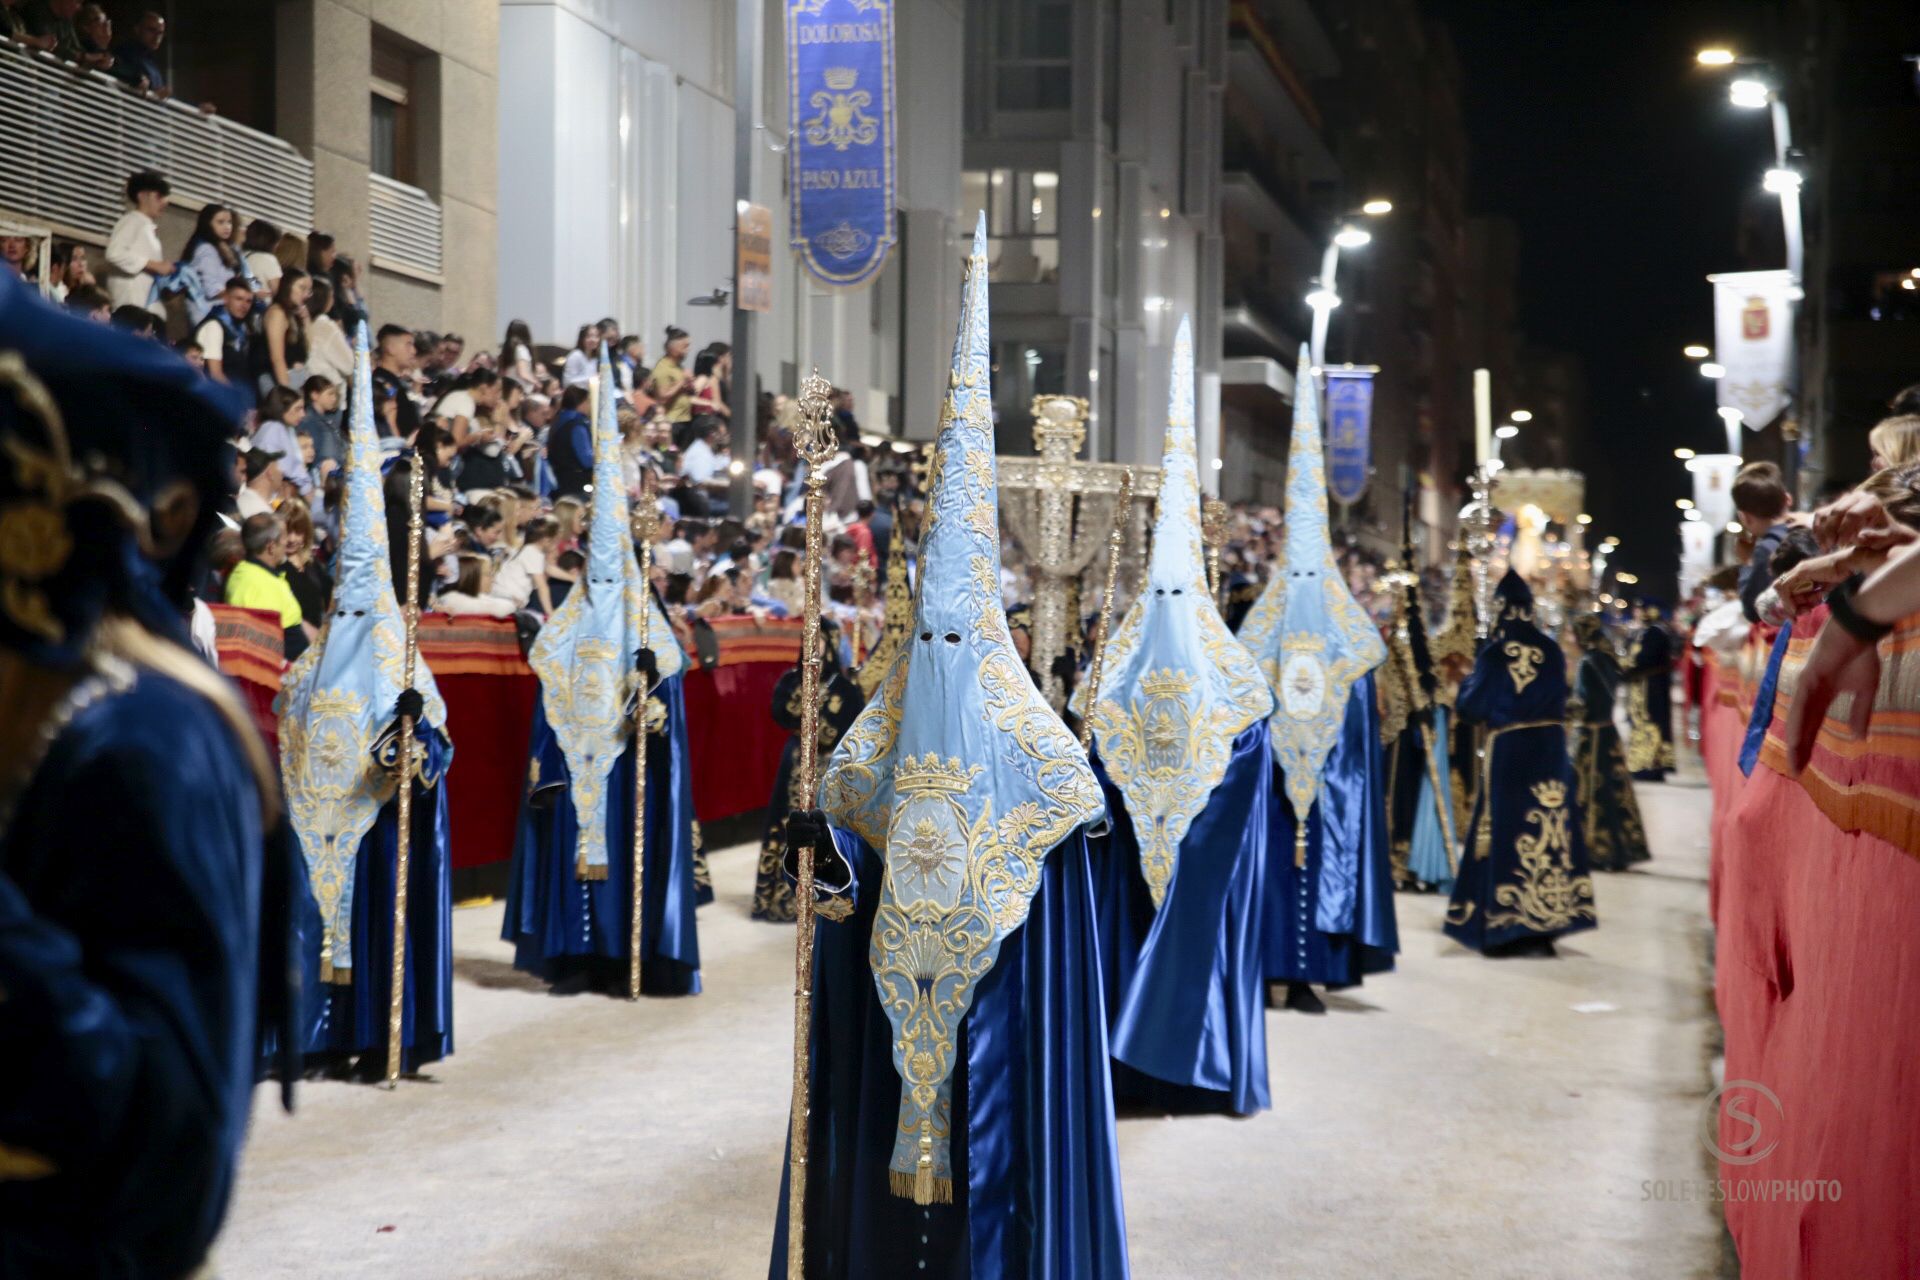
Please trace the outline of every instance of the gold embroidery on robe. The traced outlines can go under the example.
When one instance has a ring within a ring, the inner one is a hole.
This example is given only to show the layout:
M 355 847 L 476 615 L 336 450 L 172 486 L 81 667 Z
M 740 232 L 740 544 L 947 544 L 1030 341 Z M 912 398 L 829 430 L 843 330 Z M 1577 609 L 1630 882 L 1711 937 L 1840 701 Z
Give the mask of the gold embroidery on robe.
M 1563 931 L 1578 920 L 1595 920 L 1591 876 L 1573 874 L 1570 822 L 1572 814 L 1566 807 L 1566 785 L 1555 778 L 1534 784 L 1531 790 L 1538 805 L 1526 812 L 1525 823 L 1537 829 L 1516 837 L 1513 845 L 1519 861 L 1514 883 L 1497 886 L 1494 900 L 1507 911 L 1489 913 L 1486 923 L 1489 929 L 1517 926 L 1539 934 Z

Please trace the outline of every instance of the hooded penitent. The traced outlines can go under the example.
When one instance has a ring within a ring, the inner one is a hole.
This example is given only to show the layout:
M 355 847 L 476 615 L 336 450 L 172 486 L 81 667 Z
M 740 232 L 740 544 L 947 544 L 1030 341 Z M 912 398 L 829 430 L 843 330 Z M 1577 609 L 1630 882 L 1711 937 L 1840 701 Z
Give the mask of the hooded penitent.
M 1300 350 L 1286 500 L 1285 557 L 1242 627 L 1241 638 L 1255 655 L 1278 700 L 1271 722 L 1271 741 L 1296 818 L 1296 858 L 1304 852 L 1308 820 L 1329 754 L 1340 734 L 1352 686 L 1383 661 L 1387 650 L 1374 624 L 1351 595 L 1338 568 L 1330 538 L 1317 395 L 1307 348 Z
M 681 673 L 686 660 L 640 573 L 620 464 L 615 386 L 604 346 L 600 356 L 594 438 L 593 484 L 586 575 L 542 627 L 527 657 L 540 682 L 544 710 L 567 763 L 579 835 L 575 869 L 577 880 L 605 879 L 607 872 L 606 822 L 607 780 L 616 758 L 623 756 L 631 734 L 629 704 L 634 682 L 636 652 L 644 646 L 654 650 L 661 680 Z
M 1433 637 L 1430 647 L 1432 662 L 1440 664 L 1453 660 L 1470 667 L 1476 657 L 1478 648 L 1478 625 L 1473 593 L 1472 558 L 1463 541 L 1457 550 L 1449 589 L 1448 612 L 1445 621 Z
M 392 721 L 402 687 L 405 625 L 392 580 L 378 443 L 372 420 L 373 396 L 365 324 L 356 332 L 353 401 L 335 593 L 319 638 L 287 671 L 277 703 L 282 776 L 292 826 L 301 846 L 322 925 L 320 974 L 323 981 L 350 983 L 352 901 L 357 850 L 395 788 L 395 775 L 384 755 L 382 732 Z M 426 722 L 444 734 L 447 713 L 427 664 L 416 661 L 414 685 L 424 697 Z
M 901 1113 L 891 1164 L 893 1190 L 924 1204 L 952 1198 L 951 1096 L 960 1025 L 1006 937 L 1024 923 L 1048 853 L 1078 827 L 1103 814 L 1103 804 L 1087 757 L 1033 685 L 1011 643 L 1002 604 L 988 338 L 987 264 L 982 220 L 970 256 L 947 396 L 932 468 L 912 635 L 862 714 L 834 752 L 822 781 L 821 802 L 835 825 L 854 831 L 880 854 L 886 868 L 871 939 L 870 960 L 879 996 L 894 1031 L 894 1064 L 902 1079 Z
M 1142 873 L 1157 908 L 1171 883 L 1181 842 L 1226 772 L 1236 736 L 1273 710 L 1273 697 L 1252 653 L 1226 629 L 1208 589 L 1203 557 L 1193 421 L 1193 363 L 1189 322 L 1183 318 L 1175 343 L 1161 485 L 1147 589 L 1135 600 L 1108 646 L 1104 679 L 1090 717 L 1104 766 L 1123 796 L 1139 843 Z M 1076 694 L 1075 709 L 1085 715 L 1085 686 Z

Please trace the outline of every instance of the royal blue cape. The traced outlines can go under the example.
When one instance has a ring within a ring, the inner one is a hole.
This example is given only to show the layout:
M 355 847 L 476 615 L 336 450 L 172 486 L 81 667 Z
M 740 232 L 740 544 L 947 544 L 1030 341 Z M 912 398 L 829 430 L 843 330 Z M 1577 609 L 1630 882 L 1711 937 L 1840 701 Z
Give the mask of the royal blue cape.
M 840 922 L 819 917 L 813 980 L 807 1251 L 808 1277 L 940 1277 L 950 1280 L 1122 1280 L 1129 1274 L 1087 841 L 1079 829 L 1049 852 L 1025 922 L 1004 939 L 996 964 L 981 980 L 959 1032 L 960 1064 L 953 1073 L 953 1202 L 921 1206 L 890 1191 L 890 1163 L 901 1112 L 891 1024 L 881 1006 L 867 954 L 885 865 L 858 836 L 835 830 L 835 843 L 854 871 L 852 915 Z M 787 1185 L 783 1174 L 769 1273 L 771 1280 L 787 1276 Z
M 515 967 L 553 982 L 583 968 L 599 968 L 624 982 L 630 948 L 634 779 L 630 740 L 608 771 L 605 806 L 607 878 L 580 881 L 576 875 L 578 825 L 564 753 L 537 699 L 529 753 L 538 778 L 521 808 L 501 937 L 515 945 Z M 691 779 L 681 676 L 672 676 L 652 691 L 667 709 L 667 734 L 654 736 L 648 751 L 648 822 L 642 931 L 642 990 L 650 995 L 694 994 L 700 987 L 693 865 Z
M 323 983 L 319 975 L 324 925 L 310 885 L 303 878 L 296 918 L 300 922 L 303 1053 L 316 1060 L 338 1060 L 365 1053 L 385 1054 L 390 1016 L 392 929 L 398 837 L 398 802 L 390 798 L 381 808 L 371 830 L 361 840 L 354 861 L 351 912 L 351 984 Z M 440 780 L 430 787 L 415 779 L 409 861 L 406 986 L 403 996 L 402 1069 L 409 1073 L 453 1053 L 450 827 L 444 773 L 452 748 L 427 722 L 416 728 L 416 765 L 421 777 Z M 265 1062 L 266 1073 L 275 1075 L 277 1064 L 270 1041 Z
M 1372 673 L 1358 681 L 1347 704 L 1341 733 L 1330 753 L 1308 822 L 1306 866 L 1295 866 L 1295 818 L 1290 804 L 1269 805 L 1269 851 L 1264 924 L 1266 975 L 1269 979 L 1319 983 L 1332 987 L 1358 985 L 1367 973 L 1393 969 L 1398 943 L 1384 797 L 1384 767 Z
M 1137 842 L 1123 796 L 1108 778 L 1098 757 L 1093 761 L 1113 818 L 1109 835 L 1092 841 L 1102 974 L 1119 1099 L 1172 1110 L 1249 1113 L 1270 1108 L 1264 1005 L 1265 982 L 1261 928 L 1273 770 L 1266 722 L 1261 719 L 1235 737 L 1225 775 L 1180 842 L 1178 870 L 1157 913 L 1142 875 Z

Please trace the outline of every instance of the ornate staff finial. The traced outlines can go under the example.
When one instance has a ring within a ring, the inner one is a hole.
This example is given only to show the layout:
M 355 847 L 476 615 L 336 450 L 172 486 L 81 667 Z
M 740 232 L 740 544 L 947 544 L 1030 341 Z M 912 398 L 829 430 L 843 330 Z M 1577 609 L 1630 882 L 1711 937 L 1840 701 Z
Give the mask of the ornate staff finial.
M 833 386 L 815 370 L 802 383 L 796 424 L 793 430 L 796 451 L 807 464 L 811 473 L 826 465 L 838 452 L 838 438 L 834 425 L 831 398 Z

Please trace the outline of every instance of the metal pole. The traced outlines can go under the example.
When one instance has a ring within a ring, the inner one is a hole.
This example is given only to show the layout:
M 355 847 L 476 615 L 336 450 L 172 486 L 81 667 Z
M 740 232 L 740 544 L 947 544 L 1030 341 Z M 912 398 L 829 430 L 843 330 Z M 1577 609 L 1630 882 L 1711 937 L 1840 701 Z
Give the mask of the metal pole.
M 743 521 L 753 512 L 758 402 L 752 350 L 753 314 L 741 306 L 737 243 L 741 218 L 751 201 L 755 117 L 759 88 L 755 72 L 761 5 L 755 0 L 735 0 L 735 58 L 734 62 L 736 241 L 731 349 L 733 363 L 730 408 L 731 453 L 737 468 L 732 478 L 729 495 L 729 515 Z
M 1336 280 L 1339 246 L 1330 242 L 1324 252 L 1319 280 L 1319 288 L 1330 296 L 1326 304 L 1313 309 L 1310 343 L 1310 351 L 1314 367 L 1325 368 L 1325 350 L 1331 314 L 1337 299 Z
M 1789 406 L 1782 423 L 1783 449 L 1783 480 L 1789 494 L 1798 497 L 1800 451 L 1801 379 L 1801 360 L 1799 326 L 1799 301 L 1790 300 L 1791 334 L 1788 386 Z M 1804 239 L 1799 188 L 1791 186 L 1780 192 L 1780 199 L 1788 270 L 1795 287 L 1804 291 Z M 1774 90 L 1769 102 L 1777 168 L 1786 169 L 1792 144 L 1788 106 L 1779 91 Z

